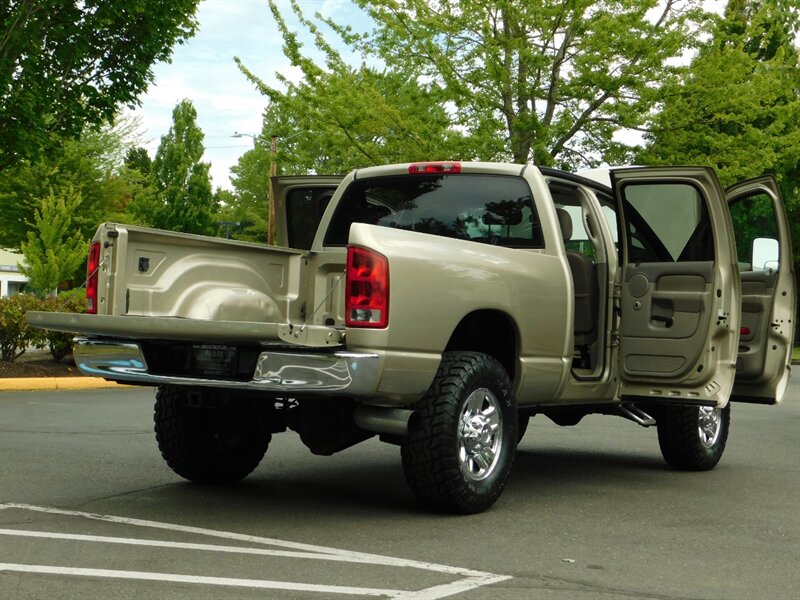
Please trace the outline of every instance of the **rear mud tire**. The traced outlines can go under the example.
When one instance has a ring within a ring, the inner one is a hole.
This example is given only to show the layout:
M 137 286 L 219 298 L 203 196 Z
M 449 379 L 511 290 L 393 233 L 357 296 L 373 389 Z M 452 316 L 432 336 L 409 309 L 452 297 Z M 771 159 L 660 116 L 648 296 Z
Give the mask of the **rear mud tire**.
M 169 467 L 180 476 L 194 482 L 219 484 L 230 483 L 243 479 L 257 467 L 264 455 L 272 436 L 263 431 L 259 425 L 258 413 L 253 403 L 246 399 L 229 400 L 215 397 L 213 392 L 205 392 L 200 406 L 190 401 L 189 391 L 180 386 L 159 386 L 156 396 L 154 415 L 156 437 L 161 454 Z
M 407 482 L 415 497 L 425 506 L 444 512 L 462 514 L 478 513 L 492 506 L 502 493 L 510 474 L 517 443 L 518 413 L 509 375 L 496 359 L 484 354 L 475 352 L 449 352 L 444 354 L 438 372 L 430 388 L 415 408 L 416 415 L 412 420 L 409 432 L 401 447 L 402 461 Z
M 657 421 L 658 439 L 662 455 L 667 463 L 675 469 L 687 471 L 703 471 L 713 469 L 721 458 L 725 448 L 730 426 L 730 403 L 723 409 L 716 408 L 691 406 L 665 406 Z

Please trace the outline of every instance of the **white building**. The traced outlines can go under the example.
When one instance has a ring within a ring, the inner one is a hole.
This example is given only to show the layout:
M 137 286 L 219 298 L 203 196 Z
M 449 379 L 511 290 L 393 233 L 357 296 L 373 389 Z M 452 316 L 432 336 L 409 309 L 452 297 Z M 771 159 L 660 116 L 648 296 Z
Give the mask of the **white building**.
M 23 291 L 25 285 L 29 279 L 21 273 L 17 264 L 24 260 L 22 255 L 0 249 L 0 297 L 13 296 Z

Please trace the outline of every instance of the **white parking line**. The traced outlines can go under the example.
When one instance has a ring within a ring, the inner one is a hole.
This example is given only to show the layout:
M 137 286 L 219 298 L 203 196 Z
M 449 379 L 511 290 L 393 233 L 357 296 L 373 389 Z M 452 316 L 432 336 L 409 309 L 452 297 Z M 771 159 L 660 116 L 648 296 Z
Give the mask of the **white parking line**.
M 278 589 L 296 591 L 307 591 L 321 593 L 331 593 L 376 596 L 387 596 L 391 598 L 406 597 L 397 595 L 404 593 L 397 590 L 376 589 L 368 588 L 294 583 L 275 581 L 171 574 L 165 573 L 65 567 L 19 564 L 0 563 L 0 571 L 7 571 L 106 578 L 143 580 L 225 586 L 266 589 Z
M 358 552 L 250 535 L 154 521 L 13 503 L 0 504 L 0 509 L 17 509 L 59 515 L 71 516 L 107 522 L 222 538 L 284 548 L 280 550 L 164 541 L 135 538 L 56 533 L 9 529 L 0 529 L 0 535 L 75 540 L 79 541 L 173 548 L 192 550 L 262 555 L 418 569 L 461 577 L 457 581 L 420 590 L 395 590 L 340 586 L 331 586 L 262 580 L 240 579 L 97 569 L 80 569 L 65 567 L 0 563 L 0 570 L 114 578 L 154 580 L 242 587 L 255 587 L 324 593 L 342 593 L 386 597 L 407 600 L 436 600 L 506 580 L 512 577 L 445 565 Z
M 213 544 L 206 544 L 175 542 L 137 538 L 114 537 L 78 534 L 54 533 L 30 530 L 0 529 L 0 535 L 93 542 L 140 546 L 144 546 L 231 553 L 286 557 L 316 560 L 350 562 L 372 564 L 369 560 L 360 557 L 340 556 L 324 553 L 273 550 L 258 548 L 250 548 L 238 546 L 225 546 Z

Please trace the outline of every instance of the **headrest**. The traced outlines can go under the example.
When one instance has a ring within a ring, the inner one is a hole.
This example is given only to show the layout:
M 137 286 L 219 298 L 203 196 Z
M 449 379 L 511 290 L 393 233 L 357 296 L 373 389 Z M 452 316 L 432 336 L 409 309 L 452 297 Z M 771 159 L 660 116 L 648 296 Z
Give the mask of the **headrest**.
M 572 220 L 570 215 L 565 209 L 561 208 L 556 208 L 556 210 L 563 238 L 565 242 L 570 240 L 572 236 L 573 230 Z

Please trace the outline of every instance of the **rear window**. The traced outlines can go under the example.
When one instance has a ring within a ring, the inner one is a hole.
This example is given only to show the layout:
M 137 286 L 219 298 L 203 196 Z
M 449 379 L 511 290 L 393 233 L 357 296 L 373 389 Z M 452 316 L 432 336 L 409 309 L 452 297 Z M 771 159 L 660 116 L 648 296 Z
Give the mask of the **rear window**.
M 357 180 L 349 185 L 339 203 L 325 238 L 325 246 L 343 246 L 347 244 L 351 224 L 357 222 L 515 248 L 540 248 L 544 246 L 542 233 L 529 186 L 521 177 L 472 174 L 428 174 L 385 177 Z

